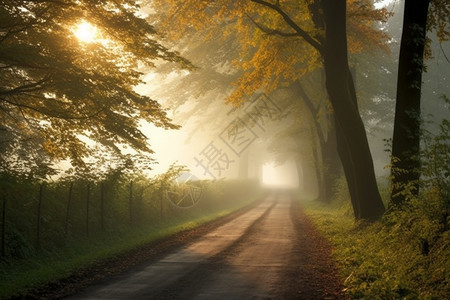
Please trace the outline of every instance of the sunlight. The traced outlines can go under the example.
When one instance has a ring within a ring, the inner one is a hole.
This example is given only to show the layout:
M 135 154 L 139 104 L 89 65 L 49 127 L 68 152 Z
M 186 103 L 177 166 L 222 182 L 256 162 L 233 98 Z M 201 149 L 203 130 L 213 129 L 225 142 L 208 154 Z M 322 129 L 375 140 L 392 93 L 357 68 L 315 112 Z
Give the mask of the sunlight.
M 276 187 L 298 187 L 298 177 L 297 172 L 293 163 L 288 162 L 282 165 L 276 165 L 272 163 L 267 163 L 263 165 L 262 170 L 262 181 L 263 185 L 267 186 Z
M 90 43 L 94 42 L 97 38 L 98 36 L 97 31 L 97 27 L 88 22 L 82 19 L 81 23 L 77 24 L 73 30 L 72 30 L 75 36 L 77 37 L 79 41 L 86 43 Z
M 374 6 L 377 10 L 378 9 L 385 7 L 389 5 L 394 1 L 392 0 L 378 0 L 375 4 L 374 2 Z

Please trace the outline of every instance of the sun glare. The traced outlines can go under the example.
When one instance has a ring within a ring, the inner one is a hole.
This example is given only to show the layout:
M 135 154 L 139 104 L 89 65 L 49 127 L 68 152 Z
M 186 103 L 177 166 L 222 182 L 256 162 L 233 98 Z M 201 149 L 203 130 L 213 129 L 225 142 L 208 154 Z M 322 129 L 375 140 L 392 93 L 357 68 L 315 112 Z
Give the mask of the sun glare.
M 82 21 L 82 22 L 75 26 L 74 30 L 73 31 L 74 35 L 82 42 L 86 43 L 90 43 L 97 39 L 97 27 L 86 21 Z

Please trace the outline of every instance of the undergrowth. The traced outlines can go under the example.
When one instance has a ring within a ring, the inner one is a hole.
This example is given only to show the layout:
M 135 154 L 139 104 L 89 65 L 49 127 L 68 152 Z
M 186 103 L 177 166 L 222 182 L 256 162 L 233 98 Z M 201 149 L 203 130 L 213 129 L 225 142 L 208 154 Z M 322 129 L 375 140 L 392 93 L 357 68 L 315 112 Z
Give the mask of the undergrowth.
M 334 247 L 333 254 L 336 262 L 343 275 L 346 292 L 352 299 L 447 299 L 450 294 L 450 238 L 448 210 L 443 206 L 443 202 L 430 190 L 421 197 L 426 197 L 427 201 L 417 199 L 409 203 L 400 209 L 394 209 L 387 212 L 381 220 L 372 223 L 358 222 L 354 220 L 349 204 L 335 203 L 333 207 L 312 201 L 303 201 L 307 213 L 313 220 L 319 229 L 332 243 Z
M 94 234 L 88 237 L 72 239 L 67 241 L 63 247 L 57 247 L 46 249 L 23 256 L 0 258 L 0 299 L 7 299 L 13 297 L 23 297 L 27 295 L 28 291 L 48 283 L 67 277 L 78 270 L 127 252 L 138 247 L 175 234 L 179 232 L 191 229 L 207 222 L 226 215 L 254 201 L 259 197 L 261 190 L 255 185 L 249 185 L 249 182 L 220 182 L 209 186 L 203 200 L 195 207 L 188 209 L 172 209 L 170 213 L 166 212 L 165 218 L 155 223 L 150 223 L 146 226 L 123 226 L 119 231 Z
M 390 204 L 390 180 L 378 179 L 380 192 L 387 210 L 380 220 L 370 223 L 354 220 L 350 203 L 350 199 L 344 179 L 338 180 L 333 206 L 309 201 L 303 201 L 307 214 L 312 217 L 318 228 L 327 236 L 334 246 L 334 258 L 345 279 L 346 292 L 352 299 L 449 299 L 450 295 L 450 142 L 450 122 L 443 119 L 436 134 L 424 130 L 422 137 L 421 164 L 419 171 L 421 175 L 419 183 L 420 192 L 411 190 L 415 185 L 407 183 L 398 190 L 406 197 L 403 203 L 396 205 Z M 450 102 L 449 98 L 443 97 L 448 106 Z M 396 170 L 396 172 L 407 172 L 404 170 Z

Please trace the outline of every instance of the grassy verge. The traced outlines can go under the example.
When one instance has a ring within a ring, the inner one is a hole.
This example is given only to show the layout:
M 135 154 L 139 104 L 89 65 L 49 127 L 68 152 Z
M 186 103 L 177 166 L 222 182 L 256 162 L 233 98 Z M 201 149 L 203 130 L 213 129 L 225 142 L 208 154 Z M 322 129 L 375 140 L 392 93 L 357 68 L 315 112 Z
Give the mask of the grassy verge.
M 115 235 L 94 237 L 80 241 L 68 242 L 67 246 L 62 249 L 40 253 L 28 258 L 4 261 L 0 261 L 0 298 L 4 299 L 24 295 L 30 290 L 40 286 L 69 276 L 74 272 L 141 246 L 175 234 L 180 232 L 194 228 L 213 220 L 227 215 L 252 203 L 260 197 L 262 191 L 255 191 L 252 195 L 248 195 L 228 201 L 225 205 L 211 206 L 176 214 L 162 222 L 156 225 L 138 229 L 131 228 L 125 229 L 120 233 L 113 233 Z
M 411 205 L 408 210 L 387 213 L 382 220 L 371 224 L 355 223 L 349 207 L 328 206 L 312 201 L 302 201 L 307 214 L 311 217 L 317 227 L 334 245 L 333 256 L 345 279 L 346 292 L 353 299 L 447 299 L 450 294 L 450 233 L 439 217 L 439 213 L 433 212 L 432 217 L 425 211 L 432 205 Z

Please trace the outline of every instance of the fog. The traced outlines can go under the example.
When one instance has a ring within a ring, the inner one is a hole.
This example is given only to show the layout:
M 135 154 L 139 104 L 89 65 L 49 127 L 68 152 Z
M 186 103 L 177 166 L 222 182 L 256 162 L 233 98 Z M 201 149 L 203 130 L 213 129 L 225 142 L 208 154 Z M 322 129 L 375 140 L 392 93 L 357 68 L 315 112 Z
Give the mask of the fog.
M 263 91 L 250 97 L 238 108 L 224 102 L 232 89 L 230 76 L 235 74 L 229 63 L 234 57 L 223 56 L 220 65 L 210 65 L 202 60 L 203 55 L 214 55 L 229 46 L 211 43 L 201 46 L 196 46 L 181 53 L 200 68 L 192 71 L 176 70 L 166 64 L 161 64 L 157 70 L 148 71 L 144 78 L 145 84 L 138 86 L 139 92 L 157 99 L 166 107 L 175 124 L 181 125 L 180 130 L 166 130 L 144 123 L 142 129 L 149 139 L 157 164 L 153 165 L 150 174 L 162 174 L 173 164 L 186 166 L 196 178 L 212 180 L 235 179 L 256 179 L 264 185 L 272 186 L 297 187 L 315 193 L 317 188 L 317 166 L 322 163 L 313 154 L 317 137 L 310 133 L 311 121 L 305 106 L 296 102 L 291 92 L 282 89 L 267 93 Z M 395 103 L 397 67 L 402 16 L 402 5 L 396 1 L 377 2 L 377 7 L 386 6 L 388 10 L 395 13 L 383 27 L 392 37 L 389 47 L 391 52 L 373 56 L 355 55 L 349 57 L 355 71 L 354 76 L 363 120 L 365 124 L 377 176 L 388 178 L 390 158 L 385 141 L 392 137 L 393 112 Z M 441 96 L 449 92 L 448 80 L 450 76 L 447 57 L 448 45 L 434 42 L 430 45 L 435 56 L 426 61 L 428 72 L 424 73 L 423 93 L 426 97 L 424 104 L 424 121 L 432 130 L 447 113 L 442 108 Z M 314 87 L 308 92 L 316 98 L 326 98 L 326 94 Z M 316 72 L 305 79 L 316 83 L 324 77 Z M 326 134 L 326 117 L 318 115 L 322 128 Z M 189 46 L 189 41 L 178 47 Z
M 187 1 L 165 0 L 135 1 L 2 1 L 0 31 L 0 299 L 68 298 L 73 299 L 188 299 L 201 298 L 334 299 L 359 298 L 374 299 L 409 298 L 444 299 L 448 292 L 448 272 L 443 267 L 449 262 L 450 133 L 450 1 L 355 0 L 351 1 Z

